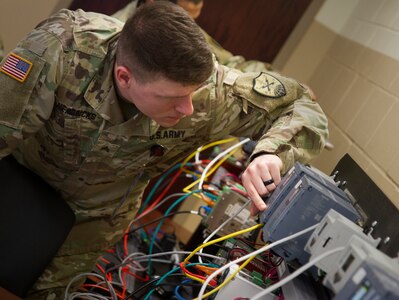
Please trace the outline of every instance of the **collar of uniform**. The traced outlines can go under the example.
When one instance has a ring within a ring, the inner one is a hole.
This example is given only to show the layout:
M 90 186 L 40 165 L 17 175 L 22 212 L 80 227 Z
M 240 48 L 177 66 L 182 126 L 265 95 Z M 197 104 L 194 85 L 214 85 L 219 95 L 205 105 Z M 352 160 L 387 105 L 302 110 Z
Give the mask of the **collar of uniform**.
M 114 125 L 119 124 L 124 122 L 124 117 L 114 88 L 113 73 L 115 55 L 117 42 L 115 41 L 110 44 L 110 48 L 102 66 L 89 84 L 84 96 L 87 103 L 103 118 Z

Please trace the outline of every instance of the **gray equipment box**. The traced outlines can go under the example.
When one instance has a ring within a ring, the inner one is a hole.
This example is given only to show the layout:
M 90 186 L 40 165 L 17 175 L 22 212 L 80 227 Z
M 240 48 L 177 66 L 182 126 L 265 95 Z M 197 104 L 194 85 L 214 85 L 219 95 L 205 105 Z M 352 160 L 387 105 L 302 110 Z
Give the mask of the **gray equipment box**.
M 324 187 L 330 191 L 343 199 L 345 199 L 350 202 L 348 195 L 344 191 L 337 187 L 337 183 L 331 177 L 317 169 L 308 165 L 304 165 L 297 162 L 293 166 L 282 179 L 280 183 L 273 192 L 266 200 L 268 207 L 266 211 L 262 214 L 261 218 L 261 222 L 265 223 L 271 216 L 279 205 L 281 201 L 292 189 L 303 176 L 307 176 L 320 183 Z
M 338 193 L 339 187 L 332 188 L 330 182 L 322 182 L 315 179 L 316 175 L 311 175 L 306 173 L 301 176 L 296 176 L 293 180 L 296 184 L 286 193 L 281 193 L 279 197 L 274 200 L 274 210 L 272 214 L 266 218 L 262 217 L 261 221 L 265 223 L 263 230 L 263 239 L 267 242 L 274 242 L 318 223 L 327 214 L 330 209 L 333 209 L 353 222 L 359 221 L 361 217 L 344 193 Z M 310 232 L 295 239 L 285 243 L 280 246 L 273 248 L 276 253 L 288 261 L 297 260 L 301 265 L 308 261 L 310 255 L 303 250 L 312 232 Z M 336 189 L 333 193 L 332 189 Z

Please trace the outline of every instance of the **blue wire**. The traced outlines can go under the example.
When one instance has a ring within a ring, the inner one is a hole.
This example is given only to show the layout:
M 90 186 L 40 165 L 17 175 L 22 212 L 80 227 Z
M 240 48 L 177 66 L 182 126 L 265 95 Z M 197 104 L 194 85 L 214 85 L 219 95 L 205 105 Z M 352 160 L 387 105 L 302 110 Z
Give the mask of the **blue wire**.
M 195 193 L 197 193 L 201 191 L 199 190 L 195 190 L 191 192 L 184 195 L 178 199 L 166 210 L 165 215 L 168 215 L 173 208 L 189 196 Z M 153 248 L 155 240 L 156 237 L 165 219 L 162 219 L 158 224 L 152 236 L 151 242 L 149 248 L 149 254 L 151 255 L 153 252 Z M 150 276 L 152 272 L 151 267 L 151 257 L 149 257 L 148 262 L 148 273 Z
M 155 285 L 156 286 L 160 285 L 166 277 L 175 272 L 181 269 L 179 268 L 181 267 L 177 267 L 168 272 L 161 277 L 160 278 Z M 191 263 L 185 266 L 188 267 L 189 267 L 197 265 L 209 266 L 213 266 L 215 264 L 211 264 L 195 263 Z M 149 291 L 143 300 L 148 300 L 151 295 L 152 295 L 155 290 L 155 286 L 153 289 Z
M 202 192 L 214 201 L 216 201 L 219 197 L 211 193 L 204 191 Z
M 171 168 L 161 176 L 153 187 L 145 200 L 141 206 L 138 212 L 138 214 L 140 214 L 148 204 L 153 195 L 159 186 L 162 182 L 167 176 L 178 168 L 179 168 L 183 165 L 180 163 L 178 164 L 177 164 Z M 192 163 L 187 163 L 186 166 L 191 166 L 194 164 Z
M 185 300 L 179 293 L 178 291 L 181 286 L 181 285 L 179 285 L 177 286 L 176 287 L 174 291 L 175 295 L 175 297 L 179 300 Z M 186 279 L 180 284 L 184 285 L 182 284 L 185 284 L 192 281 L 192 279 Z

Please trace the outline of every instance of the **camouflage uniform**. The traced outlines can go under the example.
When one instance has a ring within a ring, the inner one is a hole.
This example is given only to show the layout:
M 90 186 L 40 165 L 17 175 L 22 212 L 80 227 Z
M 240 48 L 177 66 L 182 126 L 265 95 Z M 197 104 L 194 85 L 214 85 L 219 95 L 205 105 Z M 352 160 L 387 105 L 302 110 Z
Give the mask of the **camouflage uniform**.
M 206 40 L 212 51 L 216 57 L 217 61 L 223 65 L 233 68 L 238 69 L 244 72 L 253 72 L 272 71 L 272 66 L 269 64 L 261 61 L 253 60 L 245 60 L 244 56 L 234 55 L 225 49 L 214 39 L 207 33 L 203 29 L 202 31 Z M 113 14 L 112 17 L 116 18 L 125 23 L 127 19 L 134 14 L 139 4 L 139 0 L 134 0 L 120 10 Z
M 35 285 L 35 290 L 64 287 L 75 274 L 92 270 L 94 262 L 100 253 L 120 239 L 128 223 L 134 216 L 140 203 L 142 193 L 149 179 L 159 174 L 204 143 L 224 138 L 229 135 L 250 137 L 260 140 L 253 155 L 265 152 L 278 154 L 284 163 L 284 173 L 296 161 L 306 162 L 318 154 L 324 145 L 327 134 L 327 120 L 318 104 L 312 101 L 304 88 L 294 80 L 275 73 L 254 73 L 244 74 L 219 65 L 208 81 L 193 94 L 194 113 L 171 128 L 162 128 L 152 120 L 133 108 L 131 118 L 125 119 L 113 85 L 113 67 L 117 42 L 123 23 L 113 18 L 98 14 L 79 11 L 62 10 L 39 25 L 0 63 L 0 158 L 11 153 L 23 164 L 38 174 L 59 191 L 76 214 L 77 221 L 69 236 L 48 268 Z M 17 78 L 3 67 L 11 59 L 22 60 L 24 74 Z M 164 150 L 161 156 L 156 154 L 155 148 Z M 132 188 L 134 192 L 127 193 Z

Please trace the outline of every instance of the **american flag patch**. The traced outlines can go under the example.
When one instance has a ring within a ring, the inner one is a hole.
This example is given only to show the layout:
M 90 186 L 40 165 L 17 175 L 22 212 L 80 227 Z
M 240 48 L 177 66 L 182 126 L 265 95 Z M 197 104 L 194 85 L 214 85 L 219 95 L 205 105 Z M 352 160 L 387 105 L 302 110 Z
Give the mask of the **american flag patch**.
M 32 67 L 32 63 L 28 60 L 24 59 L 17 55 L 13 53 L 10 53 L 7 58 L 6 58 L 4 63 L 0 70 L 1 71 L 6 74 L 19 81 L 20 82 L 24 82 L 28 75 Z

